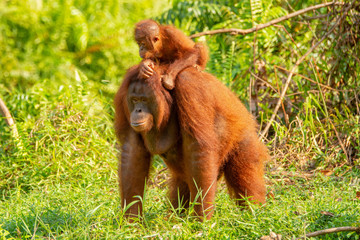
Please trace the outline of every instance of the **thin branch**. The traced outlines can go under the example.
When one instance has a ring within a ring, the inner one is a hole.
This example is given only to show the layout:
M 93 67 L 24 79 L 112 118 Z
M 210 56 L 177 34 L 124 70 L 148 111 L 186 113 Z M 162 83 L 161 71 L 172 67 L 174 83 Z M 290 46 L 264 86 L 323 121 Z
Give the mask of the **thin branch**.
M 250 70 L 250 73 L 253 77 L 262 82 L 273 90 L 274 92 L 279 93 L 272 85 L 265 80 L 257 76 L 252 72 Z
M 299 95 L 302 95 L 306 93 L 308 94 L 309 93 L 315 93 L 313 94 L 318 93 L 319 93 L 319 90 L 308 90 L 305 92 L 306 91 L 301 92 L 297 92 L 285 95 L 288 97 Z
M 296 238 L 296 240 L 308 238 L 326 234 L 339 232 L 348 231 L 354 231 L 358 232 L 360 231 L 360 227 L 338 227 L 336 228 L 332 228 L 318 231 L 306 234 L 306 237 L 302 237 Z
M 317 9 L 334 5 L 343 5 L 343 3 L 339 2 L 329 2 L 321 4 L 320 4 L 303 9 L 292 13 L 287 15 L 273 20 L 267 23 L 261 24 L 258 25 L 250 29 L 238 29 L 234 28 L 224 29 L 220 29 L 207 31 L 191 35 L 190 38 L 196 38 L 201 36 L 218 34 L 223 33 L 230 33 L 234 35 L 240 34 L 243 35 L 249 34 L 262 29 L 297 16 L 301 15 L 307 12 L 312 11 Z
M 336 22 L 326 34 L 313 46 L 298 60 L 297 61 L 291 70 L 279 99 L 272 115 L 268 123 L 263 131 L 261 135 L 262 140 L 269 130 L 273 121 L 274 121 L 283 99 L 285 95 L 290 82 L 295 70 L 305 58 L 319 46 L 323 40 L 325 40 L 345 17 L 353 5 L 357 0 L 355 0 L 346 8 L 345 13 L 345 14 L 338 18 Z
M 288 114 L 286 112 L 283 101 L 281 103 L 283 111 L 284 117 L 286 122 L 286 126 L 290 125 L 289 124 L 288 118 Z M 277 75 L 276 68 L 274 68 L 275 77 L 276 81 L 276 85 L 278 90 L 277 93 L 280 93 L 281 92 L 279 87 Z
M 299 76 L 300 76 L 300 77 L 313 83 L 316 84 L 320 85 L 322 87 L 332 91 L 340 91 L 337 89 L 335 89 L 323 84 L 317 82 L 303 75 L 296 73 L 293 74 Z M 291 72 L 290 71 L 280 66 L 275 65 L 274 67 L 287 72 Z
M 328 17 L 332 15 L 338 15 L 340 13 L 344 12 L 344 10 L 338 10 L 340 11 L 335 11 L 325 14 L 309 17 L 304 17 L 304 20 L 308 21 L 311 20 L 319 19 Z M 359 4 L 355 4 L 354 7 L 355 8 L 359 6 L 360 6 L 360 2 Z
M 342 140 L 341 139 L 339 134 L 331 119 L 332 118 L 328 118 L 329 121 L 332 127 L 335 132 L 336 136 L 343 151 L 346 157 L 348 163 L 351 164 L 351 160 L 349 155 L 344 145 Z
M 1 98 L 0 99 L 0 112 L 5 119 L 5 120 L 9 127 L 10 126 L 14 125 L 14 121 L 10 113 L 10 112 L 5 104 Z
M 355 98 L 357 110 L 357 114 L 360 115 L 360 112 L 359 105 L 360 107 L 359 102 L 360 102 L 358 98 L 358 96 L 356 90 L 354 90 L 355 94 Z M 356 78 L 355 81 L 356 83 Z
M 333 14 L 331 13 L 327 13 L 329 14 L 325 14 L 309 17 L 305 17 L 305 21 L 306 19 L 307 21 L 317 19 L 329 17 L 329 16 Z
M 5 104 L 1 98 L 0 99 L 0 112 L 1 114 L 4 118 L 7 124 L 11 129 L 14 137 L 16 137 L 18 136 L 18 132 L 14 121 L 10 113 L 10 112 Z
M 276 27 L 281 28 L 289 37 L 298 50 L 299 50 L 300 54 L 302 54 L 301 49 L 300 49 L 295 41 L 291 35 L 286 29 L 283 25 L 278 25 L 276 24 L 272 26 Z M 295 50 L 297 49 L 292 49 L 295 51 L 296 55 L 300 56 L 299 55 L 297 51 Z

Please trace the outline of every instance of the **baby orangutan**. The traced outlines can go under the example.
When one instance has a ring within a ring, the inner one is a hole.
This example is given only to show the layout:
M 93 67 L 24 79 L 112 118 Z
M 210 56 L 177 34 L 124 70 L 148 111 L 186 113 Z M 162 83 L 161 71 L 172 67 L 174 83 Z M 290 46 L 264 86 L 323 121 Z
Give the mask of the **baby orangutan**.
M 144 59 L 140 64 L 139 79 L 146 79 L 152 76 L 154 72 L 154 62 L 158 64 L 159 66 L 168 65 L 166 73 L 161 76 L 162 84 L 166 89 L 171 90 L 175 87 L 175 80 L 178 74 L 187 67 L 196 66 L 203 70 L 204 69 L 208 59 L 208 52 L 204 44 L 194 42 L 181 31 L 172 26 L 163 26 L 152 20 L 143 20 L 136 24 L 135 31 L 135 39 L 139 47 L 139 56 Z

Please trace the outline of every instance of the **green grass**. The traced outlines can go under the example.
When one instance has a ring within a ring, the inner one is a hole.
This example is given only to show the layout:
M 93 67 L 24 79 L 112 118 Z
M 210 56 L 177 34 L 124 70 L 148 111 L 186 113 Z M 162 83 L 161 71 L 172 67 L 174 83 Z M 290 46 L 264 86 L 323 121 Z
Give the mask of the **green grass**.
M 123 217 L 120 207 L 120 202 L 115 176 L 108 179 L 104 176 L 97 180 L 95 176 L 85 177 L 94 182 L 87 184 L 83 184 L 73 179 L 65 182 L 36 186 L 30 191 L 25 191 L 17 188 L 2 195 L 0 209 L 0 223 L 3 234 L 7 233 L 11 237 L 21 239 L 40 238 L 45 237 L 49 239 L 102 239 L 147 238 L 190 239 L 194 238 L 219 239 L 258 239 L 264 235 L 269 235 L 270 231 L 280 234 L 287 240 L 305 233 L 326 228 L 345 226 L 359 226 L 360 199 L 356 199 L 356 191 L 359 191 L 360 169 L 346 172 L 343 176 L 325 176 L 319 173 L 308 179 L 304 177 L 289 177 L 282 173 L 276 174 L 267 173 L 268 189 L 273 195 L 263 207 L 251 206 L 250 210 L 240 210 L 230 198 L 222 181 L 218 186 L 218 192 L 216 200 L 216 209 L 212 219 L 203 223 L 198 222 L 191 213 L 191 209 L 180 216 L 175 212 L 171 210 L 166 195 L 166 190 L 153 184 L 148 184 L 144 203 L 145 215 L 141 221 L 129 224 Z M 328 235 L 321 239 L 359 239 L 358 235 L 346 233 Z M 323 215 L 322 211 L 331 212 L 333 216 Z M 106 174 L 113 176 L 115 172 L 110 170 Z

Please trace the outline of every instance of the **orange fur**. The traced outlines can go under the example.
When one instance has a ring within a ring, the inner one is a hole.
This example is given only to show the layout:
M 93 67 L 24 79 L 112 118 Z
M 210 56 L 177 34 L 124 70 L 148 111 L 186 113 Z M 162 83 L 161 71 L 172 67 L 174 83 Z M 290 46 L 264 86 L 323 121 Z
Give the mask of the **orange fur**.
M 122 155 L 119 165 L 119 174 L 123 205 L 135 200 L 134 196 L 143 194 L 143 184 L 148 175 L 151 157 L 155 154 L 161 154 L 171 173 L 170 186 L 170 199 L 175 208 L 181 205 L 188 206 L 189 201 L 201 201 L 200 205 L 195 206 L 196 214 L 210 219 L 212 214 L 217 180 L 223 173 L 232 198 L 233 196 L 239 204 L 244 205 L 244 198 L 248 198 L 256 203 L 265 203 L 265 186 L 263 176 L 264 163 L 269 157 L 266 147 L 259 141 L 256 131 L 257 123 L 236 96 L 212 75 L 199 71 L 194 68 L 188 68 L 180 73 L 177 80 L 178 84 L 172 96 L 162 86 L 159 80 L 140 80 L 135 77 L 137 66 L 129 70 L 115 98 L 115 127 L 117 135 L 122 144 Z M 142 82 L 156 94 L 156 101 L 151 103 L 158 106 L 159 111 L 154 113 L 155 125 L 149 132 L 137 133 L 132 130 L 129 123 L 129 110 L 126 103 L 127 87 L 135 82 Z M 128 214 L 136 214 L 141 213 L 141 203 L 137 203 L 128 210 Z M 201 199 L 195 199 L 198 190 L 202 190 Z M 164 72 L 165 68 L 156 71 Z
M 152 20 L 144 20 L 136 24 L 135 31 L 135 39 L 138 43 L 140 49 L 139 54 L 146 60 L 151 60 L 160 65 L 167 65 L 167 69 L 164 73 L 163 79 L 163 83 L 166 88 L 170 90 L 174 89 L 176 76 L 184 69 L 198 65 L 204 71 L 208 58 L 208 53 L 206 45 L 203 43 L 196 43 L 193 41 L 181 31 L 173 26 L 167 25 L 161 25 Z M 140 65 L 142 70 L 140 72 L 139 78 L 147 78 L 148 76 L 146 68 L 148 67 L 146 62 L 144 61 Z
M 200 203 L 195 205 L 195 211 L 198 216 L 210 218 L 212 214 L 217 181 L 223 173 L 231 195 L 237 202 L 243 206 L 245 197 L 256 203 L 265 203 L 264 163 L 269 157 L 266 146 L 259 141 L 257 134 L 257 124 L 253 117 L 235 95 L 211 74 L 200 71 L 196 68 L 189 68 L 181 69 L 176 79 L 176 88 L 171 93 L 162 87 L 160 76 L 169 70 L 176 62 L 172 63 L 164 59 L 156 63 L 154 75 L 147 79 L 139 78 L 139 64 L 129 69 L 118 92 L 115 97 L 115 132 L 122 145 L 122 153 L 119 162 L 119 171 L 120 187 L 123 206 L 135 200 L 137 196 L 143 196 L 144 190 L 144 184 L 148 176 L 152 156 L 158 154 L 162 156 L 171 173 L 170 184 L 170 199 L 175 209 L 182 205 L 188 207 L 190 201 L 196 201 Z M 136 83 L 141 94 L 153 96 L 151 101 L 146 104 L 156 110 L 151 112 L 154 123 L 148 129 L 138 133 L 131 127 L 130 116 L 134 111 L 128 103 L 128 89 Z M 185 49 L 191 49 L 202 53 L 201 57 L 197 59 L 199 66 L 204 67 L 207 61 L 206 46 L 195 44 L 174 27 L 162 26 L 160 30 L 166 32 L 167 36 L 174 36 L 164 40 L 163 55 L 182 59 Z M 141 214 L 142 205 L 139 201 L 127 210 L 127 215 L 134 215 Z M 199 190 L 201 197 L 196 199 Z
M 249 199 L 259 203 L 265 203 L 265 185 L 263 177 L 264 161 L 268 160 L 269 157 L 266 146 L 260 142 L 257 135 L 257 123 L 253 117 L 233 93 L 212 75 L 189 68 L 179 74 L 175 91 L 175 100 L 177 108 L 178 117 L 181 128 L 187 135 L 196 140 L 197 146 L 197 152 L 202 152 L 211 157 L 204 157 L 204 162 L 200 164 L 202 178 L 207 179 L 212 166 L 216 169 L 217 175 L 223 169 L 228 187 L 232 196 L 237 199 L 239 204 L 242 204 L 242 198 L 249 197 Z M 210 186 L 210 182 L 208 182 L 205 186 Z M 215 155 L 213 160 L 210 155 Z

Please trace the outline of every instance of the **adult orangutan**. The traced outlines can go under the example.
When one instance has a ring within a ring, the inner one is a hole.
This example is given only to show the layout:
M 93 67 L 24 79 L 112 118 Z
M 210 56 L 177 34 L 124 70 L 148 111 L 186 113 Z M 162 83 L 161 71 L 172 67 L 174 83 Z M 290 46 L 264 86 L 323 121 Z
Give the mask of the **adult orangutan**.
M 195 210 L 198 216 L 208 218 L 212 217 L 217 181 L 223 174 L 232 197 L 241 205 L 245 203 L 244 198 L 257 203 L 265 203 L 265 186 L 263 176 L 263 162 L 269 158 L 266 147 L 259 141 L 256 131 L 257 125 L 254 119 L 234 94 L 213 76 L 192 67 L 187 68 L 178 74 L 173 96 L 162 86 L 160 76 L 167 71 L 167 66 L 155 65 L 153 76 L 147 79 L 139 78 L 140 65 L 135 66 L 129 69 L 115 98 L 115 126 L 116 134 L 122 146 L 119 164 L 119 171 L 120 187 L 123 207 L 136 200 L 136 196 L 143 196 L 145 183 L 148 176 L 152 156 L 158 154 L 163 158 L 171 173 L 171 177 L 169 185 L 171 202 L 175 208 L 182 206 L 187 207 L 190 201 L 196 201 Z M 127 209 L 127 215 L 137 215 L 141 213 L 142 205 L 139 201 Z M 199 191 L 201 197 L 196 199 Z
M 204 69 L 208 58 L 207 48 L 202 43 L 194 43 L 191 39 L 178 29 L 172 26 L 168 26 L 160 25 L 156 22 L 152 20 L 143 20 L 136 24 L 135 31 L 135 39 L 139 47 L 139 56 L 144 59 L 141 63 L 140 66 L 139 78 L 146 79 L 153 75 L 154 69 L 154 62 L 156 62 L 160 65 L 168 65 L 167 71 L 161 76 L 163 86 L 171 91 L 175 86 L 175 79 L 179 72 L 188 67 L 196 65 L 201 69 Z

